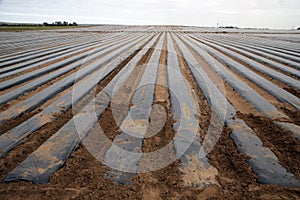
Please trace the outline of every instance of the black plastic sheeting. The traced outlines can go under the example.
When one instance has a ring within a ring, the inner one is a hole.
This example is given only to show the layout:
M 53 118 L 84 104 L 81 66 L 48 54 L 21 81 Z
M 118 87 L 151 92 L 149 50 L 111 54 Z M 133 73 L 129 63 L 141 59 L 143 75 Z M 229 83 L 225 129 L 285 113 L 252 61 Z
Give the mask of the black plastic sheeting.
M 93 45 L 101 44 L 101 42 L 91 42 L 93 43 L 87 42 L 89 43 L 85 42 L 81 44 L 71 45 L 69 47 L 65 48 L 58 49 L 57 51 L 50 51 L 46 53 L 50 55 L 48 55 L 42 56 L 38 54 L 30 57 L 30 59 L 31 60 L 19 62 L 21 61 L 16 61 L 16 64 L 12 65 L 13 64 L 8 65 L 8 67 L 2 67 L 0 70 L 0 74 L 1 74 L 0 78 L 3 78 L 4 73 L 5 75 L 4 77 L 8 77 L 9 76 L 25 70 L 33 68 L 32 66 L 37 66 L 36 64 L 42 65 L 50 61 L 50 62 L 57 59 L 62 58 L 67 55 L 72 55 L 72 53 L 77 53 L 81 51 L 79 50 L 84 50 L 85 48 L 95 46 Z M 11 74 L 7 75 L 5 73 L 12 72 Z M 20 71 L 17 69 L 21 69 Z
M 29 47 L 27 42 L 25 41 L 18 41 L 22 44 L 16 44 L 19 42 L 15 40 L 20 37 L 19 33 L 16 37 L 18 37 L 11 40 L 7 40 L 5 41 L 10 41 L 8 45 L 1 45 L 0 43 L 0 48 L 7 48 L 12 46 L 12 43 L 14 48 L 25 48 L 24 50 L 18 51 L 17 52 L 13 51 L 13 47 L 9 51 L 1 52 L 0 60 L 1 62 L 5 62 L 20 58 L 20 56 L 25 57 L 31 56 L 32 55 L 50 51 L 57 48 L 57 46 L 63 47 L 78 42 L 84 41 L 82 36 L 77 35 L 77 36 L 72 35 L 72 34 L 67 37 L 65 35 L 61 38 L 56 36 L 51 39 L 52 40 L 44 41 L 40 41 L 37 35 L 33 35 L 33 37 L 35 37 L 34 41 L 34 45 Z M 106 34 L 102 35 L 104 36 L 90 37 L 86 40 L 85 41 L 93 42 L 106 37 L 110 35 Z M 49 34 L 48 33 L 48 38 L 51 38 Z M 35 46 L 39 46 L 36 49 Z
M 122 129 L 122 133 L 116 136 L 113 141 L 114 144 L 106 152 L 104 161 L 106 165 L 110 166 L 112 168 L 106 172 L 105 177 L 109 178 L 119 184 L 129 184 L 130 182 L 128 179 L 132 178 L 138 171 L 138 165 L 143 155 L 141 150 L 145 133 L 147 132 L 149 125 L 149 120 L 153 102 L 157 75 L 159 63 L 163 45 L 164 33 L 160 38 L 158 43 L 149 61 L 146 66 L 145 70 L 136 91 L 135 91 L 131 101 L 131 106 L 128 114 L 125 118 L 120 127 Z M 144 125 L 140 126 L 136 124 L 139 120 Z
M 202 36 L 201 39 L 204 40 L 214 43 L 226 48 L 237 52 L 254 60 L 259 62 L 267 64 L 276 69 L 280 70 L 280 71 L 288 73 L 297 77 L 300 78 L 300 71 L 291 67 L 287 66 L 277 62 L 271 60 L 262 56 L 252 53 L 249 52 L 233 46 L 231 45 L 221 43 L 207 38 Z
M 4 178 L 3 182 L 16 181 L 22 181 L 20 180 L 30 181 L 36 184 L 45 184 L 49 181 L 52 174 L 64 165 L 66 161 L 71 154 L 82 141 L 97 122 L 101 114 L 105 111 L 113 97 L 134 69 L 140 60 L 157 39 L 157 35 L 130 61 L 96 97 L 87 105 L 56 133 L 51 137 L 38 149 L 34 152 L 24 161 Z M 74 123 L 77 123 L 76 127 Z
M 253 43 L 253 40 L 251 40 L 250 42 L 249 37 L 239 37 L 237 38 L 233 36 L 233 37 L 230 38 L 230 42 L 234 43 L 235 44 L 241 45 L 245 47 L 247 47 L 260 52 L 264 54 L 267 54 L 276 56 L 277 58 L 281 58 L 287 60 L 293 61 L 294 62 L 299 63 L 299 53 L 296 53 L 295 49 L 290 49 L 288 52 L 290 53 L 285 52 L 283 53 L 280 47 L 281 46 L 277 46 L 275 49 L 274 47 L 271 51 L 270 47 L 258 45 Z M 296 55 L 292 55 L 290 54 L 294 54 L 290 51 L 293 51 Z M 290 43 L 289 46 L 291 47 L 293 44 Z M 294 45 L 296 45 L 295 43 Z
M 70 56 L 76 56 L 74 55 L 79 54 L 83 51 L 92 48 L 94 49 L 98 47 L 105 44 L 109 41 L 113 41 L 113 38 L 109 38 L 105 40 L 103 39 L 96 42 L 89 42 L 79 46 L 79 47 L 74 48 L 60 52 L 52 54 L 48 56 L 37 58 L 21 63 L 0 69 L 0 78 L 3 78 L 11 76 L 27 70 L 35 68 L 60 59 L 63 59 Z M 50 67 L 45 67 L 48 68 Z
M 200 130 L 199 121 L 199 110 L 196 100 L 194 99 L 190 90 L 186 84 L 180 69 L 177 54 L 174 48 L 173 43 L 169 34 L 168 35 L 167 45 L 168 57 L 168 64 L 167 69 L 168 75 L 169 91 L 170 89 L 171 108 L 173 116 L 174 122 L 173 127 L 176 133 L 173 143 L 176 156 L 178 158 L 181 160 L 180 167 L 186 173 L 191 170 L 185 170 L 185 168 L 189 168 L 193 164 L 193 170 L 198 170 L 203 172 L 208 171 L 213 171 L 212 168 L 217 173 L 217 171 L 214 167 L 210 165 L 209 161 L 203 151 L 204 150 L 201 144 Z M 215 177 L 213 176 L 217 174 L 214 174 L 210 173 L 210 179 L 201 180 L 201 182 L 195 183 L 189 183 L 189 187 L 197 186 L 202 188 L 207 187 L 216 183 Z
M 214 70 L 218 74 L 228 83 L 233 87 L 233 89 L 246 99 L 249 102 L 259 111 L 266 117 L 273 120 L 290 120 L 288 116 L 281 112 L 274 106 L 261 96 L 253 89 L 230 73 L 226 68 L 201 48 L 205 48 L 204 44 L 197 42 L 191 42 L 183 36 L 182 39 L 198 53 Z M 292 125 L 286 122 L 279 123 L 274 123 L 281 128 L 286 129 L 294 135 L 298 140 L 299 136 L 299 131 L 300 127 L 296 125 Z
M 93 49 L 93 55 L 86 57 L 88 55 L 84 53 L 73 58 L 67 59 L 60 62 L 54 64 L 50 66 L 46 69 L 36 70 L 34 72 L 30 73 L 27 74 L 18 78 L 14 79 L 14 81 L 10 81 L 10 84 L 19 84 L 20 81 L 23 82 L 30 80 L 34 77 L 41 74 L 38 72 L 41 71 L 41 73 L 45 73 L 45 71 L 49 71 L 49 70 L 53 71 L 53 72 L 38 79 L 32 82 L 27 83 L 27 84 L 16 89 L 12 91 L 0 96 L 0 104 L 4 104 L 10 101 L 11 100 L 15 99 L 24 94 L 31 91 L 48 82 L 81 66 L 82 64 L 82 60 L 72 64 L 68 65 L 71 62 L 85 58 L 85 62 L 91 61 L 101 54 L 104 49 L 113 46 L 111 45 L 106 45 L 99 48 L 97 48 Z M 61 69 L 55 70 L 58 67 L 62 67 Z M 74 60 L 72 59 L 77 58 Z
M 275 122 L 276 125 L 285 130 L 290 132 L 294 135 L 296 139 L 300 140 L 300 126 L 290 123 L 282 122 Z
M 107 55 L 101 59 L 99 59 L 99 62 L 102 62 L 109 58 L 110 59 L 121 57 L 117 62 L 107 66 L 99 69 L 90 77 L 85 80 L 81 83 L 75 86 L 73 90 L 65 94 L 42 111 L 13 129 L 0 136 L 0 157 L 5 156 L 6 153 L 23 141 L 23 139 L 36 130 L 40 128 L 46 124 L 54 120 L 58 114 L 69 109 L 71 106 L 77 102 L 86 95 L 104 78 L 111 72 L 116 69 L 116 68 L 121 61 L 126 59 L 129 55 L 127 54 L 131 54 L 134 52 L 125 52 L 134 46 L 139 42 L 143 41 L 143 38 L 125 46 L 117 51 Z M 74 90 L 76 90 L 76 94 L 72 94 Z M 136 51 L 135 47 L 132 51 Z M 122 52 L 125 54 L 120 56 Z
M 245 46 L 258 50 L 274 55 L 281 57 L 285 59 L 300 63 L 300 58 L 296 56 L 290 55 L 283 53 L 273 50 L 271 50 L 264 47 L 266 46 L 260 47 L 256 45 L 245 44 Z
M 116 45 L 120 44 L 120 41 L 115 41 L 109 44 L 105 45 L 104 45 L 93 50 L 93 55 L 89 56 L 91 52 L 85 52 L 75 56 L 56 63 L 44 68 L 38 69 L 20 76 L 8 80 L 3 82 L 0 86 L 0 90 L 3 90 L 8 88 L 14 86 L 18 85 L 27 81 L 45 74 L 65 66 L 73 63 L 74 69 L 75 67 L 79 67 L 84 63 L 81 59 L 85 58 L 87 62 L 88 61 L 92 61 L 91 60 L 96 58 L 96 52 L 98 56 L 103 54 L 103 52 L 109 52 L 105 49 L 113 48 Z M 39 65 L 38 63 L 37 65 L 32 67 L 38 67 Z
M 248 127 L 244 121 L 238 118 L 236 109 L 229 103 L 225 96 L 221 93 L 217 87 L 207 75 L 201 66 L 197 65 L 197 62 L 193 63 L 192 61 L 195 60 L 192 55 L 187 49 L 179 39 L 176 41 L 183 53 L 185 58 L 190 61 L 188 65 L 199 87 L 208 101 L 211 107 L 218 115 L 219 119 L 224 119 L 227 126 L 233 130 L 230 135 L 237 147 L 238 151 L 249 157 L 248 163 L 252 168 L 254 172 L 259 178 L 259 183 L 272 184 L 289 187 L 300 187 L 300 181 L 296 179 L 294 175 L 290 173 L 279 163 L 278 159 L 272 151 L 268 148 L 263 146 L 262 142 L 256 135 L 250 127 Z M 225 108 L 227 112 L 223 112 Z M 224 102 L 226 105 L 224 108 Z
M 21 32 L 23 33 L 15 32 L 16 33 L 10 32 L 9 35 L 6 33 L 1 33 L 0 52 L 0 61 L 5 62 L 20 58 L 21 57 L 25 57 L 43 52 L 46 52 L 61 47 L 68 46 L 85 41 L 88 42 L 93 42 L 98 40 L 110 34 L 96 35 L 98 34 L 89 34 L 87 38 L 85 33 L 80 35 L 76 33 L 64 34 L 59 33 L 50 31 L 51 32 Z M 44 37 L 47 39 L 40 39 Z
M 264 34 L 260 34 L 256 35 L 246 35 L 248 36 L 243 35 L 242 37 L 232 37 L 232 38 L 241 42 L 246 42 L 249 44 L 256 45 L 262 47 L 263 47 L 277 51 L 293 55 L 298 56 L 300 55 L 300 48 L 298 44 L 293 42 L 297 42 L 299 40 L 294 40 L 294 37 L 291 37 L 291 35 L 280 35 L 284 37 L 281 37 L 277 38 L 270 35 L 268 36 Z
M 218 45 L 216 45 L 210 42 L 204 41 L 204 43 L 214 47 L 224 53 L 225 53 L 230 56 L 244 62 L 250 66 L 252 68 L 263 73 L 264 74 L 276 80 L 278 80 L 287 85 L 293 87 L 297 89 L 300 89 L 300 82 L 297 80 L 270 68 L 267 67 L 251 59 L 237 53 L 225 48 Z M 300 74 L 299 72 L 298 75 Z
M 129 42 L 136 42 L 136 38 L 130 41 L 126 41 L 117 46 L 118 49 L 108 54 L 85 67 L 81 68 L 79 72 L 71 74 L 71 75 L 57 82 L 45 89 L 26 100 L 18 104 L 11 107 L 5 111 L 0 114 L 0 124 L 4 124 L 7 120 L 16 118 L 22 114 L 26 112 L 30 111 L 36 108 L 43 103 L 55 96 L 60 92 L 68 88 L 74 84 L 76 80 L 78 81 L 97 70 L 103 65 L 114 59 L 121 53 L 125 51 L 133 45 L 133 44 Z M 110 51 L 106 48 L 106 52 Z M 113 50 L 117 47 L 110 49 Z M 104 53 L 103 51 L 101 55 Z
M 233 89 L 246 99 L 249 102 L 254 105 L 255 108 L 269 118 L 272 119 L 289 118 L 284 114 L 280 112 L 279 112 L 275 106 L 271 104 L 253 89 L 236 77 L 231 73 L 220 63 L 207 53 L 207 52 L 200 48 L 200 47 L 204 48 L 205 46 L 200 43 L 194 42 L 194 43 L 182 37 L 182 39 L 198 53 L 214 70 L 214 71 L 228 83 L 233 87 Z
M 246 78 L 257 85 L 262 88 L 269 93 L 274 96 L 281 102 L 288 103 L 292 105 L 297 109 L 300 110 L 300 99 L 295 96 L 291 94 L 285 90 L 281 88 L 252 71 L 246 67 L 221 53 L 214 49 L 210 47 L 206 46 L 205 50 L 214 56 L 219 60 L 230 68 L 238 74 Z
M 213 37 L 209 37 L 209 38 L 213 38 L 216 40 L 229 45 L 237 47 L 237 48 L 245 50 L 252 53 L 257 54 L 261 56 L 263 56 L 269 59 L 276 61 L 280 63 L 282 63 L 300 70 L 300 64 L 297 62 L 286 59 L 269 53 L 267 53 L 257 50 L 251 48 L 243 45 L 243 44 L 235 42 L 236 41 L 230 40 L 225 40 L 225 41 L 222 39 Z M 207 37 L 206 35 L 205 37 Z

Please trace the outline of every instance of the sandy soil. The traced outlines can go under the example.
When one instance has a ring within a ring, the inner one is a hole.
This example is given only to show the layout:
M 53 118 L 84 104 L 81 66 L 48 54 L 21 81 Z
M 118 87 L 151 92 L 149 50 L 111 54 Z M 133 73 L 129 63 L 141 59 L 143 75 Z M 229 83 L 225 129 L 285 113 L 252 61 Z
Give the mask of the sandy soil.
M 248 158 L 239 152 L 230 136 L 231 130 L 224 125 L 221 136 L 211 152 L 207 156 L 211 165 L 215 167 L 218 172 L 216 179 L 217 184 L 209 186 L 204 189 L 186 187 L 182 178 L 182 173 L 178 168 L 182 162 L 178 159 L 169 166 L 154 172 L 140 173 L 132 178 L 132 183 L 127 185 L 120 185 L 105 177 L 105 173 L 109 168 L 93 157 L 82 144 L 73 152 L 62 168 L 52 175 L 49 184 L 37 185 L 27 182 L 13 182 L 0 184 L 0 199 L 125 199 L 214 199 L 300 199 L 300 188 L 288 188 L 271 185 L 265 185 L 258 182 L 258 178 L 247 162 Z M 225 87 L 223 92 L 231 103 L 239 110 L 238 117 L 244 120 L 248 126 L 252 128 L 265 146 L 271 149 L 278 158 L 281 165 L 299 177 L 300 173 L 300 142 L 289 133 L 275 126 L 274 122 L 265 118 L 251 105 L 232 89 L 228 83 L 222 81 Z M 44 126 L 26 138 L 24 142 L 15 148 L 5 157 L 0 159 L 0 179 L 16 167 L 74 116 L 71 109 L 58 115 L 56 120 Z M 164 110 L 157 109 L 151 113 L 150 131 L 155 129 L 158 123 L 166 116 L 165 126 L 154 136 L 143 140 L 142 152 L 153 152 L 165 146 L 172 141 L 176 133 L 172 126 L 174 122 L 170 105 L 169 92 L 167 88 L 158 85 L 155 89 L 154 103 Z M 180 68 L 188 86 L 197 98 L 197 103 L 200 111 L 199 118 L 200 131 L 201 137 L 205 137 L 210 123 L 211 115 L 210 106 L 199 88 L 186 63 L 182 56 L 178 56 Z M 141 60 L 116 97 L 121 103 L 125 99 L 130 99 L 132 94 L 139 82 L 145 69 L 145 65 L 149 60 L 154 50 L 152 47 Z M 290 106 L 279 102 L 273 97 L 254 84 L 235 74 L 240 79 L 248 84 L 269 101 L 275 105 L 283 112 L 290 117 L 292 123 L 300 125 L 300 112 Z M 113 115 L 112 109 L 113 105 L 109 105 L 99 119 L 99 123 L 109 139 L 113 140 L 121 131 Z M 158 83 L 166 84 L 168 76 L 166 66 L 167 61 L 166 40 L 161 55 L 157 79 Z M 98 84 L 96 91 L 100 92 L 140 50 L 137 50 L 134 54 L 121 63 L 119 67 Z M 26 113 L 19 118 L 10 121 L 1 127 L 0 134 L 4 133 L 40 111 L 38 110 Z M 212 79 L 217 83 L 218 75 L 198 56 L 194 54 Z M 40 90 L 70 74 L 64 76 L 52 81 L 33 92 L 26 94 L 19 99 L 12 102 L 13 105 L 33 95 Z M 117 116 L 117 121 L 121 121 L 128 112 L 121 104 L 113 109 L 123 110 L 121 115 Z M 82 107 L 92 99 L 89 95 L 77 104 Z M 300 97 L 300 92 L 288 86 L 286 90 Z M 97 134 L 94 127 L 87 139 L 92 141 Z M 106 152 L 110 145 L 98 147 L 102 152 Z M 2 111 L 7 109 L 11 104 L 1 106 Z M 272 81 L 281 87 L 286 87 L 283 83 Z M 179 48 L 175 46 L 177 53 L 181 55 Z M 57 96 L 44 105 L 49 105 Z M 169 152 L 175 151 L 170 147 Z

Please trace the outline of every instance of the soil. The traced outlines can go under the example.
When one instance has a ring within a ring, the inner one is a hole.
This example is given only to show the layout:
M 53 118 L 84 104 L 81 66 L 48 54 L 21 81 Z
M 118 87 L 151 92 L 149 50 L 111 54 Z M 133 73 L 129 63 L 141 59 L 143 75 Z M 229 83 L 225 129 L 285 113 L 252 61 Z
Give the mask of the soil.
M 36 185 L 29 182 L 13 182 L 0 184 L 0 199 L 106 199 L 173 199 L 239 199 L 300 199 L 300 188 L 288 188 L 258 183 L 258 178 L 247 163 L 249 158 L 239 153 L 233 141 L 230 137 L 231 131 L 228 127 L 224 126 L 219 140 L 207 156 L 211 165 L 217 169 L 218 173 L 216 180 L 217 184 L 209 186 L 203 190 L 196 187 L 187 187 L 183 184 L 182 175 L 179 169 L 181 161 L 178 159 L 168 166 L 157 171 L 137 174 L 131 179 L 131 184 L 120 185 L 105 177 L 105 173 L 110 169 L 99 161 L 81 144 L 67 160 L 64 166 L 52 175 L 49 183 L 41 185 Z M 300 142 L 289 133 L 275 126 L 274 122 L 265 118 L 246 102 L 244 102 L 241 96 L 225 83 L 225 94 L 232 104 L 240 110 L 238 117 L 244 120 L 249 127 L 251 127 L 266 147 L 270 148 L 278 158 L 281 165 L 299 177 L 300 173 Z M 24 143 L 15 148 L 5 157 L 0 159 L 0 176 L 1 180 L 12 170 L 16 167 L 74 116 L 70 108 L 65 112 L 58 114 L 56 120 L 44 126 L 25 139 Z M 164 127 L 154 136 L 148 138 L 143 141 L 142 151 L 146 153 L 158 150 L 170 143 L 176 135 L 173 125 L 173 121 L 168 89 L 160 85 L 155 88 L 154 103 L 160 107 L 151 113 L 150 128 L 152 133 L 165 114 L 166 120 Z M 207 101 L 198 86 L 184 59 L 181 55 L 179 48 L 175 45 L 178 56 L 181 72 L 189 89 L 197 99 L 197 103 L 200 111 L 199 116 L 200 131 L 201 137 L 205 137 L 212 117 L 210 107 Z M 100 117 L 98 122 L 109 139 L 113 140 L 121 131 L 117 122 L 122 121 L 128 112 L 128 105 L 110 104 Z M 157 43 L 157 41 L 142 58 L 116 96 L 116 103 L 129 101 L 140 80 Z M 267 100 L 271 101 L 290 117 L 291 121 L 295 124 L 300 125 L 300 112 L 289 106 L 278 102 L 259 87 L 242 78 L 241 79 L 261 93 Z M 167 62 L 166 37 L 159 64 L 157 82 L 163 85 L 167 84 L 167 71 L 166 66 Z M 96 92 L 100 92 L 117 74 L 140 50 L 139 49 L 97 85 Z M 1 127 L 0 134 L 7 131 L 34 115 L 38 110 L 23 114 L 19 119 L 13 120 Z M 203 64 L 205 70 L 211 78 L 218 78 L 211 68 L 201 61 L 201 57 L 197 57 L 198 61 Z M 93 141 L 97 135 L 96 125 L 90 132 L 87 141 Z M 92 99 L 88 94 L 78 105 L 82 107 Z M 112 108 L 123 111 L 120 116 L 113 116 Z M 98 146 L 100 152 L 106 152 L 110 145 Z M 290 89 L 295 96 L 300 96 L 299 91 Z M 33 95 L 37 91 L 34 91 L 23 98 Z M 170 147 L 170 152 L 175 151 Z M 58 79 L 50 83 L 55 83 Z
M 59 170 L 51 177 L 51 181 L 45 185 L 34 185 L 30 183 L 23 182 L 4 184 L 0 185 L 0 199 L 38 199 L 42 198 L 51 199 L 147 199 L 298 199 L 300 194 L 300 189 L 292 189 L 275 186 L 258 184 L 256 180 L 257 178 L 252 172 L 244 157 L 236 151 L 234 144 L 229 138 L 230 130 L 224 129 L 222 136 L 212 152 L 208 156 L 211 161 L 211 164 L 217 168 L 219 172 L 218 179 L 220 186 L 212 186 L 203 190 L 191 188 L 185 188 L 180 186 L 180 176 L 177 170 L 179 160 L 167 167 L 158 171 L 150 173 L 140 174 L 133 178 L 133 184 L 122 186 L 104 178 L 107 167 L 102 164 L 98 161 L 81 145 L 70 157 L 63 168 Z

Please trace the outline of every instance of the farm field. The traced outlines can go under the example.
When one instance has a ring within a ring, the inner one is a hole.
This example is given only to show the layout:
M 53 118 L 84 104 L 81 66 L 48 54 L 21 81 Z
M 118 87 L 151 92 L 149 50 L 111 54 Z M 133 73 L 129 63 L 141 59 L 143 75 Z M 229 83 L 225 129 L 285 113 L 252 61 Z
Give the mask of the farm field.
M 30 31 L 45 30 L 62 29 L 70 28 L 74 28 L 76 27 L 68 26 L 70 27 L 62 26 L 46 26 L 48 27 L 42 26 L 0 26 L 0 32 L 13 32 Z
M 92 27 L 40 31 L 0 32 L 0 180 L 0 199 L 37 199 L 42 198 L 61 199 L 200 199 L 300 199 L 300 35 L 298 31 L 228 30 L 180 26 L 124 26 L 104 25 Z

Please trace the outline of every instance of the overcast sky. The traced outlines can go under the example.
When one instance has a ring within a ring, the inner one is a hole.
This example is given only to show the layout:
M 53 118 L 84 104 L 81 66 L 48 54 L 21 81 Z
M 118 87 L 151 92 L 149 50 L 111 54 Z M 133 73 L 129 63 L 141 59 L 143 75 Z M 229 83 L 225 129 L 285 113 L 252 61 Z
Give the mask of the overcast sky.
M 221 26 L 230 25 L 241 27 L 257 27 L 280 28 L 291 29 L 293 26 L 300 27 L 300 0 L 198 0 L 0 0 L 0 21 L 11 22 L 32 22 L 37 23 L 59 21 L 65 21 L 81 23 L 106 24 L 138 24 L 142 25 L 151 24 L 164 25 L 162 24 L 185 25 L 210 26 L 216 26 L 218 22 Z

